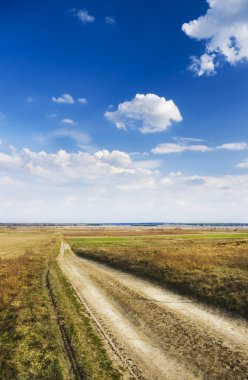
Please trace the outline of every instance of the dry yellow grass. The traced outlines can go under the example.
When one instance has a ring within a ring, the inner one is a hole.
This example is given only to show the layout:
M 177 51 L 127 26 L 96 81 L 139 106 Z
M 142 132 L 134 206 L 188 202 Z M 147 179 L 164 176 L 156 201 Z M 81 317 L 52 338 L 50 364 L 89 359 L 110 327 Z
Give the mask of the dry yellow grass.
M 13 258 L 19 256 L 23 254 L 27 251 L 33 249 L 34 246 L 41 245 L 45 243 L 49 237 L 54 232 L 47 230 L 29 229 L 19 228 L 15 229 L 9 228 L 2 228 L 0 231 L 0 259 Z
M 74 239 L 71 235 L 68 240 L 77 254 L 92 258 L 111 265 L 149 278 L 157 281 L 162 285 L 168 286 L 177 291 L 207 303 L 221 307 L 247 318 L 248 308 L 247 302 L 248 296 L 248 242 L 246 234 L 213 234 L 196 235 L 153 236 L 101 237 L 85 237 L 79 238 L 78 233 Z
M 0 280 L 1 284 L 0 291 L 0 376 L 1 380 L 14 379 L 22 380 L 31 379 L 58 379 L 70 378 L 59 329 L 54 318 L 54 313 L 46 286 L 46 280 L 45 276 L 49 263 L 58 251 L 58 240 L 54 239 L 54 235 L 48 232 L 23 231 L 18 230 L 1 231 L 0 244 Z
M 72 347 L 71 351 L 80 374 L 80 378 L 85 378 L 85 372 L 89 379 L 103 379 L 107 380 L 120 379 L 118 371 L 114 369 L 102 342 L 82 308 L 72 288 L 56 264 L 56 259 L 60 246 L 60 240 L 57 230 L 41 229 L 0 229 L 0 369 L 0 380 L 14 379 L 23 380 L 31 379 L 48 380 L 65 380 L 74 379 L 71 368 L 72 362 L 66 342 Z M 61 335 L 61 325 L 67 337 Z

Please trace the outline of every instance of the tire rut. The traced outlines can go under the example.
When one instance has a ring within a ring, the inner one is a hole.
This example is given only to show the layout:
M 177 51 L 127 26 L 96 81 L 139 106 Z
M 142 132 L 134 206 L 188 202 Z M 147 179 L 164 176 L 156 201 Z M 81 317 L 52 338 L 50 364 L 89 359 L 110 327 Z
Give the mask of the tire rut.
M 54 294 L 52 288 L 49 277 L 49 270 L 48 268 L 46 275 L 46 286 L 48 290 L 49 297 L 51 302 L 58 326 L 60 331 L 61 337 L 68 362 L 70 366 L 70 373 L 73 379 L 76 380 L 87 380 L 87 378 L 86 373 L 82 373 L 81 369 L 78 367 L 77 362 L 74 355 L 66 330 L 61 321 L 60 318 L 58 311 L 57 302 Z
M 136 277 L 87 259 L 79 258 L 71 252 L 64 256 L 64 250 L 70 251 L 69 245 L 62 243 L 59 263 L 83 302 L 84 307 L 89 309 L 90 316 L 98 326 L 105 338 L 112 349 L 121 359 L 123 363 L 130 363 L 127 367 L 132 378 L 131 368 L 138 379 L 183 380 L 246 380 L 248 376 L 248 357 L 247 353 L 248 341 L 248 323 L 241 320 L 234 320 L 214 310 L 204 307 L 193 301 L 175 294 Z

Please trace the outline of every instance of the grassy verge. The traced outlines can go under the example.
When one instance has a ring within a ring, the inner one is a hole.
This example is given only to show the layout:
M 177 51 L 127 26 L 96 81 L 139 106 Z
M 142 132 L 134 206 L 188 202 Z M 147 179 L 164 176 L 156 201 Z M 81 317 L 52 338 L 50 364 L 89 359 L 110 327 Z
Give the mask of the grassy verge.
M 16 244 L 17 255 L 13 258 L 13 252 L 9 252 L 11 258 L 1 259 L 0 274 L 1 281 L 0 296 L 0 380 L 15 379 L 22 380 L 27 379 L 52 380 L 69 379 L 69 375 L 59 329 L 56 322 L 46 287 L 45 274 L 50 260 L 58 251 L 58 242 L 52 238 L 50 234 L 40 240 L 32 236 L 22 240 L 23 244 L 18 245 L 19 239 L 14 244 L 15 234 L 6 237 L 12 241 L 10 248 Z M 6 257 L 6 239 L 3 239 L 5 250 Z M 0 253 L 2 241 L 0 239 Z
M 61 333 L 61 325 L 66 335 L 76 366 L 79 371 L 77 378 L 95 380 L 117 380 L 122 378 L 119 372 L 113 367 L 106 351 L 102 340 L 84 312 L 71 286 L 57 265 L 56 259 L 60 246 L 60 240 L 52 231 L 22 230 L 12 230 L 2 229 L 0 235 L 0 380 L 67 380 L 75 379 Z
M 95 380 L 117 380 L 122 378 L 118 371 L 114 369 L 106 351 L 102 340 L 99 336 L 86 313 L 84 311 L 72 287 L 58 266 L 56 262 L 53 262 L 49 276 L 52 288 L 52 291 L 56 299 L 57 306 L 57 310 L 60 320 L 65 330 L 77 364 L 80 373 L 83 379 L 84 378 Z
M 68 240 L 76 254 L 94 259 L 148 278 L 181 293 L 209 304 L 217 306 L 247 318 L 248 312 L 248 243 L 246 234 L 209 234 L 183 235 L 167 237 L 156 236 L 100 237 L 69 238 Z

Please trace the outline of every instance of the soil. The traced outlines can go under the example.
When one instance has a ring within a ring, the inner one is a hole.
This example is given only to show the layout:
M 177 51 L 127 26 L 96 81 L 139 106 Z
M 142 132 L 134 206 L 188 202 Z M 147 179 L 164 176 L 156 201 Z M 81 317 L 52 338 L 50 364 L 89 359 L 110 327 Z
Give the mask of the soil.
M 126 379 L 167 380 L 188 380 L 193 379 L 212 380 L 223 379 L 242 380 L 248 378 L 248 323 L 244 320 L 231 317 L 214 309 L 203 306 L 192 300 L 174 293 L 151 283 L 131 275 L 87 259 L 80 258 L 72 253 L 68 244 L 63 241 L 58 261 L 62 269 L 69 279 L 81 300 L 86 305 L 91 316 L 109 347 L 122 362 L 123 374 Z

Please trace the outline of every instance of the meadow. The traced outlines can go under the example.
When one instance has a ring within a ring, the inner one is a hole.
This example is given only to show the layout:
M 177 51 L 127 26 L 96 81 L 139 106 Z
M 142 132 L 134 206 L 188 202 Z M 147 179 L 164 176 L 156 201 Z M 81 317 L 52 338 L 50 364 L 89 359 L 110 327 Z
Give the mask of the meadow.
M 26 228 L 8 229 L 0 229 L 0 370 L 0 380 L 10 379 L 27 380 L 33 379 L 42 380 L 62 380 L 77 379 L 112 380 L 121 378 L 118 371 L 114 369 L 106 351 L 104 344 L 78 300 L 72 288 L 59 268 L 56 262 L 60 247 L 61 235 L 53 230 L 43 230 Z
M 169 230 L 159 234 L 139 231 L 138 235 L 122 236 L 77 236 L 73 236 L 73 232 L 66 234 L 67 239 L 75 253 L 81 256 L 90 258 L 149 279 L 182 294 L 186 295 L 204 303 L 221 308 L 240 316 L 247 317 L 248 313 L 248 231 L 190 231 L 173 231 Z
M 248 312 L 248 231 L 215 231 L 162 229 L 65 229 L 1 228 L 0 236 L 0 380 L 15 379 L 21 380 L 38 379 L 61 380 L 74 379 L 117 380 L 123 377 L 111 360 L 105 344 L 96 327 L 77 297 L 73 288 L 59 267 L 56 259 L 59 255 L 61 239 L 66 239 L 77 255 L 90 258 L 149 279 L 161 285 L 210 305 L 216 306 L 237 315 L 247 318 Z

